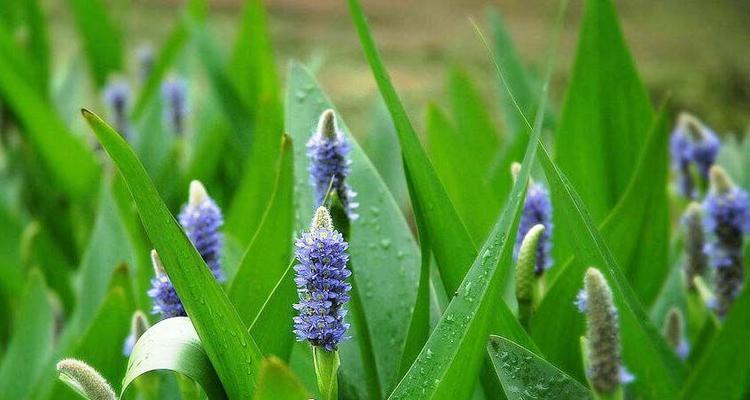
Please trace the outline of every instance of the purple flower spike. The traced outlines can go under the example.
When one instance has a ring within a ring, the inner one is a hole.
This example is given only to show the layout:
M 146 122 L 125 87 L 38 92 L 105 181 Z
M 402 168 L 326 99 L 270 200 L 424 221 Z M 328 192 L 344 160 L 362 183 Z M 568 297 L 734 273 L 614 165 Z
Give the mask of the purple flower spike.
M 747 193 L 735 185 L 723 169 L 717 166 L 710 168 L 710 191 L 704 200 L 703 205 L 706 215 L 704 221 L 706 230 L 709 236 L 705 249 L 713 266 L 716 270 L 715 286 L 715 302 L 714 307 L 719 317 L 724 317 L 741 289 L 744 277 L 743 254 L 744 235 L 750 232 L 750 212 Z
M 535 275 L 540 276 L 552 266 L 551 246 L 551 234 L 553 226 L 552 219 L 552 205 L 550 199 L 548 190 L 541 184 L 530 181 L 528 187 L 521 217 L 514 250 L 514 259 L 517 260 L 520 247 L 524 237 L 532 227 L 538 224 L 544 225 L 545 229 L 539 241 L 536 253 L 536 260 Z M 513 174 L 517 177 L 517 171 L 520 170 L 520 164 L 514 162 L 513 169 Z
M 357 193 L 344 181 L 350 172 L 351 161 L 349 155 L 351 148 L 346 137 L 338 128 L 335 117 L 334 111 L 329 109 L 323 112 L 319 120 L 318 126 L 307 144 L 307 153 L 310 162 L 308 170 L 310 175 L 310 182 L 314 189 L 316 204 L 321 206 L 330 185 L 332 191 L 338 195 L 346 211 L 348 218 L 354 221 L 358 216 L 356 210 L 360 204 L 353 201 Z
M 320 206 L 316 212 L 309 231 L 302 234 L 295 244 L 298 263 L 294 268 L 296 272 L 295 281 L 300 302 L 293 306 L 298 313 L 294 318 L 294 331 L 299 341 L 309 341 L 312 345 L 321 347 L 328 351 L 335 351 L 340 341 L 346 339 L 345 334 L 349 326 L 344 320 L 346 312 L 344 306 L 349 300 L 350 284 L 345 281 L 352 273 L 347 267 L 349 257 L 346 252 L 348 245 L 339 232 L 334 230 L 330 216 L 326 208 Z
M 127 138 L 129 135 L 129 126 L 127 114 L 129 110 L 131 97 L 131 89 L 128 83 L 123 79 L 115 79 L 110 81 L 104 89 L 103 98 L 106 105 L 111 116 L 115 122 L 115 126 L 120 134 Z
M 693 164 L 702 178 L 707 180 L 710 167 L 714 164 L 721 145 L 719 138 L 714 132 L 694 116 L 683 112 L 678 118 L 677 124 L 670 140 L 670 150 L 672 158 L 673 167 L 678 173 L 678 184 L 680 191 L 685 197 L 692 198 L 696 197 L 695 186 L 690 168 Z
M 152 313 L 161 315 L 162 319 L 187 315 L 174 287 L 166 273 L 159 257 L 155 250 L 152 250 L 151 255 L 152 262 L 155 272 L 155 277 L 151 279 L 151 288 L 147 293 L 152 300 L 153 306 Z
M 171 78 L 162 83 L 161 90 L 163 105 L 163 117 L 165 124 L 169 127 L 170 131 L 179 136 L 184 135 L 185 131 L 186 119 L 188 111 L 187 96 L 187 85 L 185 80 L 180 78 Z
M 193 180 L 190 185 L 189 200 L 178 216 L 179 221 L 193 245 L 211 270 L 216 279 L 220 282 L 224 282 L 225 278 L 221 265 L 221 255 L 223 243 L 223 236 L 219 230 L 223 224 L 223 214 L 216 204 L 208 195 L 204 186 L 198 181 Z

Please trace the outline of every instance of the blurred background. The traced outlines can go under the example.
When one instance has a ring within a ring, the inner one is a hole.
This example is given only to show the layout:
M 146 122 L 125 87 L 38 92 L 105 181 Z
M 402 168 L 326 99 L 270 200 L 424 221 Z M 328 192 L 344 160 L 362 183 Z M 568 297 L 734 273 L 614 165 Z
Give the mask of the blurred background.
M 686 109 L 694 112 L 722 134 L 744 132 L 750 125 L 750 0 L 617 0 L 617 5 L 626 38 L 635 58 L 637 66 L 656 103 L 670 95 L 672 110 Z M 444 65 L 459 64 L 478 82 L 488 104 L 497 100 L 496 87 L 487 55 L 472 29 L 470 17 L 486 28 L 487 10 L 494 7 L 505 20 L 518 50 L 532 70 L 539 70 L 544 59 L 558 0 L 365 0 L 364 4 L 387 65 L 416 122 L 421 122 L 421 106 L 431 99 L 443 98 L 448 74 Z M 357 135 L 366 130 L 376 93 L 375 86 L 361 51 L 343 0 L 266 0 L 269 23 L 281 76 L 290 59 L 299 59 L 317 67 L 318 77 L 348 118 Z M 176 22 L 182 2 L 175 0 L 112 0 L 116 22 L 125 34 L 126 45 L 132 52 L 148 42 L 157 50 Z M 64 0 L 48 0 L 46 9 L 51 23 L 52 48 L 56 58 L 53 71 L 61 75 L 61 66 L 81 56 L 75 29 Z M 559 109 L 575 46 L 582 1 L 571 0 L 551 92 L 555 108 Z M 242 0 L 212 0 L 211 5 L 211 25 L 218 42 L 229 47 L 239 24 Z M 136 57 L 129 57 L 132 65 Z

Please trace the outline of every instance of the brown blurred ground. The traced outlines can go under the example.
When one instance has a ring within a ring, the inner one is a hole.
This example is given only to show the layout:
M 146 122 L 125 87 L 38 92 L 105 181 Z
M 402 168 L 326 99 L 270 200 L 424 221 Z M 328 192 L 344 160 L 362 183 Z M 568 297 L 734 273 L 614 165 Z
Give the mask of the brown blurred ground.
M 750 0 L 618 0 L 617 4 L 626 36 L 642 75 L 656 104 L 670 92 L 674 110 L 685 108 L 697 113 L 720 132 L 745 131 L 750 125 Z M 400 92 L 407 102 L 412 116 L 421 119 L 422 107 L 428 99 L 442 98 L 447 67 L 456 64 L 466 67 L 485 93 L 488 101 L 495 101 L 493 74 L 484 51 L 467 18 L 472 17 L 485 27 L 486 9 L 496 7 L 504 18 L 524 59 L 532 69 L 538 69 L 543 61 L 557 4 L 554 0 L 462 0 L 363 0 L 382 53 Z M 366 121 L 376 90 L 352 27 L 344 0 L 267 0 L 271 30 L 282 72 L 291 58 L 306 61 L 323 61 L 317 74 L 341 109 L 353 117 L 355 127 Z M 179 2 L 159 0 L 115 0 L 114 9 L 129 10 L 120 21 L 128 34 L 128 44 L 132 49 L 148 39 L 158 46 L 173 24 Z M 575 46 L 582 0 L 572 0 L 562 40 L 562 48 L 553 81 L 552 96 L 558 107 L 564 94 L 563 90 Z M 213 0 L 212 5 L 212 22 L 216 37 L 226 38 L 223 43 L 231 43 L 239 16 L 241 0 Z M 71 37 L 69 17 L 57 0 L 51 0 L 50 12 L 55 24 L 56 41 L 62 42 Z

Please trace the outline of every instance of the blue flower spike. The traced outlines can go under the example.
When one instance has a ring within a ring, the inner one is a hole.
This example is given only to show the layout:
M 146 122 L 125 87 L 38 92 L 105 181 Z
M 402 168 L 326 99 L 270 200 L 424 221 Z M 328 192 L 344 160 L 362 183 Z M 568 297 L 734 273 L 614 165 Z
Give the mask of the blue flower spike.
M 156 250 L 151 250 L 151 258 L 155 273 L 155 277 L 151 281 L 151 288 L 147 293 L 152 300 L 153 307 L 152 314 L 158 314 L 163 319 L 187 315 L 174 287 L 166 273 Z
M 334 111 L 329 109 L 322 113 L 318 122 L 317 128 L 307 143 L 307 155 L 310 161 L 308 169 L 310 176 L 310 181 L 314 191 L 316 206 L 322 205 L 329 188 L 338 196 L 350 220 L 355 220 L 359 215 L 355 212 L 359 205 L 355 200 L 356 192 L 346 183 L 346 179 L 350 172 L 351 161 L 349 157 L 351 147 L 345 135 L 338 127 Z
M 127 139 L 129 138 L 129 126 L 128 115 L 131 99 L 131 90 L 130 86 L 126 80 L 122 78 L 113 78 L 108 83 L 103 92 L 103 100 L 107 107 L 109 114 L 114 120 L 114 124 L 118 132 Z
M 184 79 L 177 77 L 170 77 L 162 83 L 161 89 L 162 101 L 162 116 L 165 124 L 171 132 L 177 136 L 184 136 L 186 129 L 186 121 L 188 112 L 187 89 L 187 84 Z
M 743 255 L 744 235 L 750 232 L 750 209 L 748 205 L 748 196 L 746 192 L 734 184 L 725 171 L 720 166 L 713 166 L 710 170 L 710 189 L 703 203 L 705 214 L 704 222 L 708 237 L 705 249 L 710 261 L 716 272 L 715 279 L 714 301 L 710 305 L 721 319 L 726 316 L 732 304 L 741 291 L 744 277 Z
M 223 236 L 220 230 L 224 222 L 223 215 L 216 203 L 210 198 L 203 184 L 199 181 L 194 180 L 190 183 L 188 203 L 184 205 L 178 217 L 180 223 L 189 239 L 208 266 L 216 279 L 222 284 L 226 279 L 222 269 L 221 260 L 223 245 Z
M 602 397 L 611 396 L 615 398 L 621 398 L 622 385 L 630 382 L 635 378 L 623 366 L 621 361 L 618 313 L 613 301 L 612 292 L 603 275 L 597 269 L 592 267 L 587 270 L 584 281 L 585 299 L 579 306 L 586 315 L 587 326 L 584 353 L 586 358 L 584 362 L 587 366 L 587 377 L 594 391 Z
M 710 167 L 714 164 L 721 145 L 719 138 L 715 133 L 697 118 L 689 113 L 683 112 L 679 116 L 670 141 L 670 151 L 672 158 L 673 169 L 678 173 L 678 187 L 681 194 L 688 198 L 694 198 L 698 195 L 691 167 L 695 167 L 700 177 L 705 181 L 708 177 Z
M 548 191 L 545 186 L 530 179 L 523 208 L 514 250 L 514 259 L 518 261 L 520 249 L 525 236 L 535 225 L 540 224 L 545 228 L 538 242 L 536 249 L 535 266 L 534 272 L 539 278 L 543 275 L 545 271 L 551 267 L 553 262 L 551 254 L 552 245 L 551 240 L 551 234 L 553 226 L 552 219 L 552 206 Z M 520 163 L 514 163 L 511 167 L 511 171 L 514 181 L 516 180 L 521 167 Z

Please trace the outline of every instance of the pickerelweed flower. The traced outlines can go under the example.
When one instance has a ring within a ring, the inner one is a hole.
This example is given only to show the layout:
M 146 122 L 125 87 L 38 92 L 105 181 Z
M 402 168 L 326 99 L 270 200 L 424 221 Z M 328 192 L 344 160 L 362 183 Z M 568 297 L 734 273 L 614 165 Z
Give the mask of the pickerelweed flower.
M 316 205 L 322 205 L 330 184 L 332 191 L 337 194 L 343 205 L 349 218 L 353 220 L 358 217 L 356 210 L 359 204 L 353 201 L 357 194 L 345 181 L 350 172 L 351 161 L 349 155 L 351 148 L 346 136 L 338 129 L 334 111 L 329 109 L 322 113 L 316 130 L 307 144 L 307 153 L 309 160 L 309 166 L 310 182 L 314 189 Z
M 153 69 L 154 61 L 154 51 L 152 46 L 148 44 L 144 44 L 138 48 L 136 55 L 137 62 L 138 66 L 138 77 L 141 83 L 145 83 L 150 76 Z
M 750 231 L 750 212 L 747 193 L 735 185 L 723 169 L 714 165 L 710 170 L 710 190 L 703 203 L 706 215 L 704 221 L 706 230 L 709 234 L 709 239 L 705 248 L 712 265 L 716 269 L 715 284 L 715 302 L 712 306 L 720 317 L 725 316 L 734 300 L 740 292 L 744 280 L 743 253 L 744 235 Z
M 165 124 L 171 132 L 178 136 L 184 135 L 188 110 L 187 93 L 187 84 L 185 80 L 177 77 L 171 77 L 163 82 L 161 88 L 162 100 L 163 102 L 162 107 L 163 119 Z
M 623 384 L 630 382 L 635 378 L 621 365 L 618 313 L 614 304 L 611 290 L 602 274 L 596 268 L 589 268 L 585 274 L 583 294 L 579 293 L 576 303 L 580 311 L 586 313 L 587 327 L 586 337 L 588 346 L 587 375 L 595 391 L 601 394 L 611 394 Z
M 296 272 L 295 281 L 300 302 L 294 305 L 294 309 L 298 311 L 298 315 L 294 317 L 294 331 L 299 341 L 307 341 L 328 351 L 335 351 L 340 341 L 345 339 L 345 334 L 349 326 L 344 320 L 346 312 L 344 306 L 349 300 L 350 283 L 345 282 L 352 272 L 346 267 L 349 259 L 347 252 L 348 245 L 340 233 L 333 228 L 331 217 L 327 209 L 320 206 L 315 213 L 309 231 L 302 234 L 295 244 L 298 263 L 294 268 Z
M 131 321 L 131 327 L 129 335 L 126 338 L 123 348 L 123 355 L 128 356 L 132 353 L 133 348 L 138 340 L 149 328 L 149 324 L 146 315 L 142 311 L 138 310 L 133 314 Z
M 183 306 L 172 283 L 166 273 L 156 250 L 152 250 L 151 254 L 151 258 L 155 273 L 155 277 L 151 279 L 151 288 L 147 293 L 152 300 L 153 306 L 152 313 L 161 315 L 162 319 L 170 318 L 174 317 L 187 315 Z
M 552 266 L 551 246 L 551 232 L 553 227 L 552 218 L 552 205 L 550 199 L 548 190 L 542 184 L 530 181 L 528 187 L 521 217 L 514 250 L 514 257 L 517 262 L 522 241 L 525 236 L 533 226 L 541 223 L 545 228 L 536 249 L 536 258 L 535 275 L 540 276 Z M 512 167 L 512 172 L 515 178 L 520 168 L 520 164 L 514 163 Z
M 670 150 L 672 158 L 673 168 L 678 172 L 678 186 L 681 193 L 688 198 L 696 197 L 695 184 L 690 168 L 692 164 L 703 179 L 708 178 L 708 171 L 715 161 L 720 149 L 720 141 L 715 133 L 698 119 L 687 113 L 681 113 L 670 140 Z
M 664 336 L 675 351 L 678 356 L 682 359 L 686 359 L 689 353 L 689 345 L 684 336 L 683 321 L 682 315 L 677 308 L 670 309 L 664 324 Z
M 129 124 L 127 114 L 129 110 L 131 98 L 131 89 L 129 84 L 123 79 L 118 78 L 110 81 L 104 89 L 103 98 L 106 105 L 111 116 L 114 120 L 117 131 L 127 139 L 129 136 Z
M 684 270 L 687 283 L 689 289 L 694 291 L 694 285 L 693 281 L 695 277 L 704 275 L 706 271 L 708 263 L 707 257 L 704 250 L 705 246 L 705 234 L 702 219 L 702 210 L 700 204 L 691 201 L 682 219 L 685 235 L 685 243 L 684 247 L 685 255 L 685 265 Z
M 188 237 L 219 282 L 224 282 L 225 278 L 221 265 L 221 256 L 223 244 L 223 235 L 219 230 L 223 224 L 223 216 L 221 211 L 214 201 L 209 197 L 205 188 L 199 181 L 195 180 L 190 183 L 188 203 L 181 210 L 178 219 Z
M 89 399 L 100 400 L 116 400 L 117 396 L 111 386 L 103 376 L 96 370 L 84 362 L 76 359 L 64 359 L 57 363 L 56 367 L 62 380 L 68 382 Z

